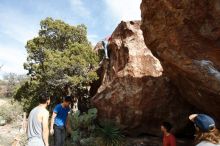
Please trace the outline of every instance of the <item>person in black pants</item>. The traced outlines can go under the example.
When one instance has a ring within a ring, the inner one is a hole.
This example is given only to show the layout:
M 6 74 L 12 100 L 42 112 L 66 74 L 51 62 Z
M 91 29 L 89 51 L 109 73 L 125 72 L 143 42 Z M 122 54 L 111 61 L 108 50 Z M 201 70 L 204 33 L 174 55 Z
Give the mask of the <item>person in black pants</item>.
M 68 114 L 71 109 L 70 108 L 71 101 L 72 101 L 70 96 L 66 96 L 65 98 L 64 96 L 63 102 L 60 104 L 56 105 L 53 111 L 53 114 L 51 119 L 51 123 L 50 134 L 53 135 L 54 133 L 54 145 L 57 146 L 64 146 L 65 142 L 65 140 L 66 128 L 70 130 L 70 127 L 68 118 Z

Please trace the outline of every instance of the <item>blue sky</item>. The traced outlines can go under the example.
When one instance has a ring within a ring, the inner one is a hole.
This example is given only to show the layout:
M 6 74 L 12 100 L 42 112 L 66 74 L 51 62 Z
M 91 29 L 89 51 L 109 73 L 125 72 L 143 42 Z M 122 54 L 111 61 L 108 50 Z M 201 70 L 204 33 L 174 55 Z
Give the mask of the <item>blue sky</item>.
M 26 72 L 23 68 L 23 64 L 26 59 L 26 52 L 25 45 L 27 41 L 37 35 L 39 28 L 40 19 L 41 20 L 47 17 L 51 17 L 55 19 L 60 19 L 72 25 L 85 24 L 88 28 L 88 37 L 90 41 L 94 44 L 101 39 L 111 34 L 112 32 L 121 20 L 140 20 L 140 6 L 141 0 L 0 0 L 0 65 L 4 65 L 3 66 L 0 71 L 0 79 L 3 74 L 11 72 L 19 74 L 25 74 Z

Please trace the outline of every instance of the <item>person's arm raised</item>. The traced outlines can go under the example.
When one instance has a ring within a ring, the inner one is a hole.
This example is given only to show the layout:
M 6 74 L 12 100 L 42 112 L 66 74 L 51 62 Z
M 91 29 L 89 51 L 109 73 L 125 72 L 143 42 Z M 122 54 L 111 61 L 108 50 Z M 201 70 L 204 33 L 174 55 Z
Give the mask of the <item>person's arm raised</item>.
M 48 143 L 49 135 L 49 130 L 48 125 L 49 121 L 48 123 L 49 117 L 49 112 L 46 111 L 43 115 L 43 119 L 42 123 L 43 127 L 43 140 L 45 144 L 45 146 L 49 146 L 49 141 Z

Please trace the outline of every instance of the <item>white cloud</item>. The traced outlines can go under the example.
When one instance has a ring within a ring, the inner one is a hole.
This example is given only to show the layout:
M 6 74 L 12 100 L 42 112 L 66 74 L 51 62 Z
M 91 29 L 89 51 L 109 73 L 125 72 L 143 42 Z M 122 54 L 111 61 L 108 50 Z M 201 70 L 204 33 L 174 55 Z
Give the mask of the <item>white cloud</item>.
M 71 8 L 72 8 L 73 12 L 77 14 L 78 16 L 82 17 L 86 17 L 87 18 L 91 17 L 91 13 L 90 13 L 89 9 L 86 8 L 83 2 L 83 0 L 69 0 Z
M 141 15 L 140 8 L 141 0 L 105 0 L 109 12 L 112 13 L 113 17 L 114 17 L 120 21 L 122 20 L 126 21 L 131 20 L 139 20 L 141 19 Z
M 13 72 L 11 73 L 23 74 L 27 72 L 23 69 L 23 63 L 25 62 L 27 54 L 26 55 L 26 50 L 24 47 L 27 41 L 28 40 L 32 38 L 36 35 L 38 30 L 34 24 L 34 20 L 26 15 L 15 9 L 10 8 L 0 5 L 0 31 L 1 37 L 5 39 L 4 40 L 0 40 L 0 65 L 4 65 L 3 66 L 0 71 L 0 78 L 1 78 L 3 74 Z
M 94 47 L 96 44 L 99 40 L 99 36 L 95 34 L 90 34 L 92 35 L 88 35 L 88 39 L 92 44 Z
M 37 34 L 37 29 L 34 27 L 32 19 L 29 17 L 27 17 L 18 11 L 17 11 L 13 9 L 1 6 L 0 7 L 0 33 L 1 33 L 8 36 L 13 39 L 23 44 L 25 44 L 27 40 L 32 38 L 33 37 Z
M 25 50 L 22 51 L 20 47 L 10 45 L 8 46 L 0 44 L 0 64 L 3 65 L 3 66 L 0 71 L 2 73 L 8 73 L 13 72 L 11 73 L 23 74 L 27 72 L 23 69 L 23 63 L 25 62 L 26 58 L 26 54 Z

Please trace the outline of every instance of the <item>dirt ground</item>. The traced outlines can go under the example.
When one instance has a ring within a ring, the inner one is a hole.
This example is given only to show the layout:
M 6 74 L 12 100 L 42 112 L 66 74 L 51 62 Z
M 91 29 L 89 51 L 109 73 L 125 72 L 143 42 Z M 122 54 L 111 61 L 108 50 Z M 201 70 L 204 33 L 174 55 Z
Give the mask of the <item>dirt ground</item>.
M 15 119 L 10 122 L 7 122 L 6 125 L 2 126 L 0 126 L 0 146 L 12 146 L 12 144 L 15 140 L 15 138 L 21 139 L 20 136 L 25 132 L 22 132 L 22 115 L 14 115 L 14 117 L 11 117 Z M 5 108 L 9 108 L 11 103 L 10 100 L 12 99 L 8 98 L 0 98 L 0 106 L 1 110 L 3 107 L 3 109 Z M 21 144 L 20 146 L 22 146 Z
M 10 101 L 8 99 L 4 98 L 0 98 L 0 106 L 1 106 L 7 103 L 7 101 Z

